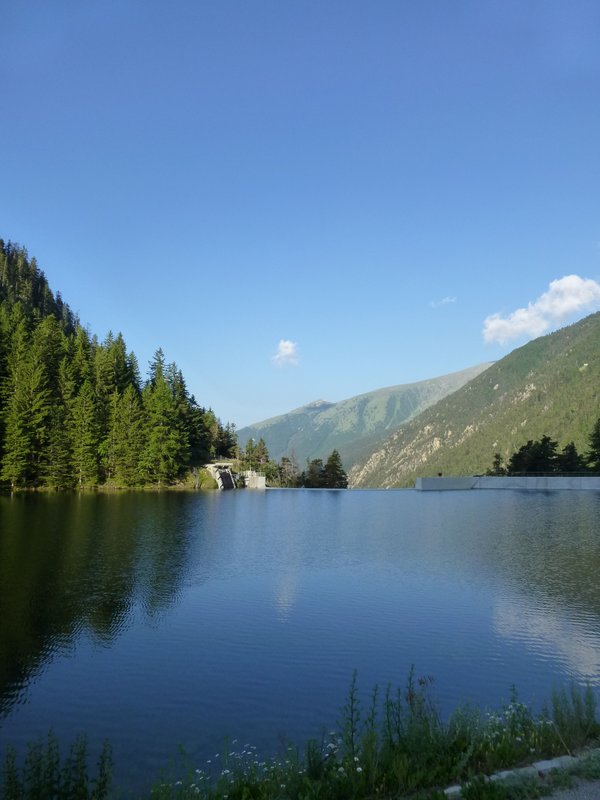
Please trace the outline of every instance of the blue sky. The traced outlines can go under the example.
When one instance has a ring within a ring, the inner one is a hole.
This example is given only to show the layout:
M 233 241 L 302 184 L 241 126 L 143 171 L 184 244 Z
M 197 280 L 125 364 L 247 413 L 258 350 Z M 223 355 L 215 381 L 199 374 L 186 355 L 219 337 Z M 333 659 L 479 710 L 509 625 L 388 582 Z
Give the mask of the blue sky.
M 2 0 L 0 87 L 2 97 L 0 235 L 25 246 L 69 304 L 99 337 L 120 330 L 144 369 L 157 346 L 181 367 L 197 400 L 241 427 L 318 399 L 338 400 L 381 387 L 424 379 L 500 357 L 532 337 L 600 308 L 600 4 L 581 0 L 530 2 L 273 0 L 157 1 Z

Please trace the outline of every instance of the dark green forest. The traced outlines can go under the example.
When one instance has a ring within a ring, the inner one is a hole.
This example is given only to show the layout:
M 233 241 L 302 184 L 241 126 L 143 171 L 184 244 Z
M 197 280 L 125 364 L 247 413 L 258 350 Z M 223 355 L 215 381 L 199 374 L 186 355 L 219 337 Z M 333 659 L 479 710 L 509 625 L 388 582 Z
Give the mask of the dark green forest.
M 122 335 L 109 332 L 102 342 L 88 332 L 58 293 L 52 293 L 44 274 L 24 248 L 0 239 L 0 486 L 6 489 L 86 489 L 100 486 L 121 487 L 166 486 L 182 480 L 186 474 L 215 457 L 235 456 L 236 438 L 234 425 L 223 425 L 212 410 L 202 407 L 188 391 L 183 374 L 174 362 L 168 363 L 161 349 L 157 349 L 143 380 L 134 352 L 128 352 Z
M 486 475 L 505 475 L 550 474 L 566 475 L 575 474 L 600 474 L 600 417 L 596 422 L 589 436 L 588 450 L 583 454 L 579 453 L 574 442 L 569 442 L 559 453 L 557 441 L 552 440 L 548 435 L 544 435 L 540 440 L 529 440 L 512 454 L 505 467 L 500 453 L 495 453 L 492 467 L 487 471 Z
M 265 475 L 267 485 L 283 488 L 348 488 L 348 479 L 339 453 L 335 448 L 331 453 L 324 464 L 322 459 L 307 460 L 305 469 L 301 472 L 294 455 L 281 457 L 279 464 L 271 458 L 265 441 L 262 437 L 256 442 L 251 438 L 247 441 L 245 449 L 239 448 L 239 470 L 255 470 Z

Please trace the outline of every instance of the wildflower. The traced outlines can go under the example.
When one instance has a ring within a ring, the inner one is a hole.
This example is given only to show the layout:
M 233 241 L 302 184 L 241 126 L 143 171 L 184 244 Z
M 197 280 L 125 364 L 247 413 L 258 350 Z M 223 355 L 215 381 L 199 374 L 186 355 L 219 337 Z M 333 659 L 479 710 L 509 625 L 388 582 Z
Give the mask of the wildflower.
M 359 760 L 359 759 L 356 755 L 354 758 L 355 763 L 356 762 L 360 761 Z
M 356 772 L 359 773 L 363 772 L 362 771 L 362 768 L 359 766 L 356 767 Z
M 338 769 L 338 773 L 343 774 L 345 771 L 342 765 Z
M 227 775 L 230 774 L 230 770 L 228 769 L 224 769 L 221 774 L 223 775 Z

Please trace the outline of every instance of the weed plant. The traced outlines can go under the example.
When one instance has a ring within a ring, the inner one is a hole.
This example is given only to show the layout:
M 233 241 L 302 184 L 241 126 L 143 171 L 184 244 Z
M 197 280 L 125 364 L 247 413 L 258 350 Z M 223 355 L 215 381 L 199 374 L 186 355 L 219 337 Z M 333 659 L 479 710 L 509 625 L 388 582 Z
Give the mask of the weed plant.
M 249 744 L 240 752 L 227 750 L 216 779 L 205 769 L 188 770 L 187 779 L 163 781 L 154 787 L 151 797 L 161 800 L 199 797 L 208 800 L 264 800 L 271 798 L 294 800 L 351 800 L 360 798 L 443 797 L 440 787 L 456 783 L 465 783 L 468 800 L 541 796 L 531 787 L 530 793 L 481 780 L 479 776 L 574 750 L 597 739 L 600 731 L 595 712 L 595 697 L 589 687 L 583 691 L 576 687 L 553 693 L 551 707 L 536 715 L 518 699 L 516 691 L 512 690 L 510 702 L 498 712 L 481 713 L 467 707 L 455 711 L 447 720 L 443 720 L 431 695 L 432 677 L 416 677 L 411 668 L 405 687 L 394 691 L 388 686 L 381 701 L 376 686 L 365 709 L 360 702 L 356 672 L 353 677 L 337 730 L 308 742 L 303 753 L 290 746 L 280 758 L 260 760 Z
M 513 688 L 509 703 L 497 712 L 482 713 L 465 706 L 443 720 L 432 697 L 432 677 L 416 677 L 412 668 L 404 687 L 393 690 L 388 686 L 382 697 L 375 686 L 366 705 L 361 704 L 356 673 L 352 679 L 336 730 L 323 733 L 320 739 L 310 740 L 303 750 L 288 745 L 279 757 L 261 760 L 252 744 L 239 748 L 235 739 L 224 751 L 200 767 L 187 761 L 173 775 L 156 783 L 149 794 L 155 800 L 274 800 L 357 800 L 361 798 L 401 798 L 409 796 L 414 800 L 444 800 L 443 787 L 461 782 L 466 800 L 520 800 L 542 796 L 546 787 L 538 784 L 507 786 L 485 780 L 480 776 L 581 748 L 594 742 L 600 735 L 592 690 L 574 687 L 553 692 L 550 708 L 536 715 L 519 700 Z M 2 800 L 101 800 L 110 797 L 111 755 L 107 744 L 102 751 L 94 778 L 89 777 L 87 747 L 84 737 L 76 739 L 63 761 L 55 735 L 51 733 L 46 740 L 31 744 L 22 766 L 17 766 L 16 752 L 10 747 L 5 756 L 0 783 Z M 592 775 L 600 774 L 600 758 L 584 767 Z
M 45 740 L 40 739 L 30 744 L 22 766 L 17 766 L 17 753 L 13 747 L 8 747 L 4 760 L 0 782 L 0 797 L 4 800 L 103 800 L 109 796 L 111 782 L 112 760 L 110 746 L 105 742 L 99 758 L 96 777 L 91 778 L 88 773 L 88 757 L 86 737 L 78 736 L 71 745 L 67 756 L 62 760 L 57 738 L 51 731 Z

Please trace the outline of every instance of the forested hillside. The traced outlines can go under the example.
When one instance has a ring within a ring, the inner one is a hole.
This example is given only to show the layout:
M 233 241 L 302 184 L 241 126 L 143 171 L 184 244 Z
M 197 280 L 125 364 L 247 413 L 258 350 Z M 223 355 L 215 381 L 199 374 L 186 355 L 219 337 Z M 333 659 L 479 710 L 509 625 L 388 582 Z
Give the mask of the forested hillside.
M 201 464 L 217 454 L 232 455 L 237 443 L 233 426 L 223 426 L 210 409 L 202 408 L 188 391 L 184 377 L 175 363 L 167 363 L 161 349 L 156 350 L 146 381 L 142 379 L 135 355 L 128 350 L 121 334 L 108 333 L 102 342 L 85 329 L 60 296 L 51 291 L 45 276 L 24 248 L 0 239 L 0 485 L 9 488 L 86 488 L 105 484 L 124 487 L 171 484 L 181 478 L 187 469 Z
M 317 457 L 323 459 L 334 449 L 338 450 L 345 465 L 349 467 L 370 455 L 378 443 L 404 422 L 462 386 L 489 367 L 489 362 L 457 372 L 413 383 L 383 388 L 335 403 L 318 401 L 280 416 L 240 429 L 238 436 L 241 447 L 250 439 L 264 440 L 272 457 L 276 460 L 293 456 L 300 465 Z
M 490 468 L 496 452 L 504 463 L 527 442 L 549 436 L 562 448 L 572 441 L 581 454 L 588 450 L 590 434 L 600 414 L 600 313 L 596 313 L 575 324 L 533 341 L 515 350 L 455 393 L 445 398 L 403 426 L 385 441 L 364 464 L 352 470 L 349 476 L 352 486 L 412 486 L 416 477 L 443 474 L 480 474 Z

